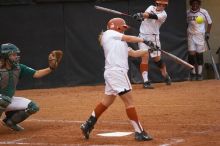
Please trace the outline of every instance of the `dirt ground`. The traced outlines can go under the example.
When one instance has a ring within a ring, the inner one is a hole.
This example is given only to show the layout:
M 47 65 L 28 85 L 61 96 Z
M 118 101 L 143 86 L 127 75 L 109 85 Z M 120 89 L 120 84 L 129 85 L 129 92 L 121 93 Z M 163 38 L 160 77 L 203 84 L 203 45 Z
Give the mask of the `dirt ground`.
M 152 146 L 220 146 L 220 81 L 214 80 L 206 80 L 204 81 L 192 82 L 186 81 L 173 83 L 170 87 L 162 83 L 153 84 L 156 88 L 152 90 L 143 89 L 141 84 L 137 84 L 133 85 L 133 92 L 136 109 L 143 127 L 154 137 L 154 140 L 146 142 L 135 142 L 133 134 L 121 137 L 104 137 L 96 134 L 111 132 L 134 132 L 127 118 L 123 103 L 118 97 L 113 105 L 101 116 L 97 123 L 93 132 L 92 132 L 89 140 L 84 140 L 79 127 L 86 120 L 96 105 L 102 98 L 104 89 L 104 85 L 74 87 L 50 89 L 21 90 L 17 91 L 16 96 L 22 96 L 33 100 L 38 103 L 41 108 L 39 112 L 20 124 L 26 129 L 21 132 L 13 132 L 0 124 L 0 145 L 34 145 L 43 146 L 47 145 L 52 146 L 113 146 L 145 146 L 143 145 Z

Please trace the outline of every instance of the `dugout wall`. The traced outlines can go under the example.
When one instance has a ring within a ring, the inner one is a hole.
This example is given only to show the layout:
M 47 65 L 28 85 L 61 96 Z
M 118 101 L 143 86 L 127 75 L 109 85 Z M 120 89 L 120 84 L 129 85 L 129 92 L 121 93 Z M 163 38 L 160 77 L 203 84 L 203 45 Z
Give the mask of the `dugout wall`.
M 104 1 L 68 0 L 7 0 L 0 3 L 0 16 L 1 20 L 0 27 L 0 43 L 13 43 L 21 49 L 21 63 L 25 64 L 36 69 L 47 67 L 47 56 L 50 51 L 56 49 L 60 49 L 64 51 L 63 60 L 58 70 L 46 77 L 36 80 L 30 78 L 21 80 L 18 87 L 19 89 L 38 88 L 44 88 L 65 86 L 86 85 L 104 83 L 103 75 L 104 67 L 104 59 L 103 52 L 98 41 L 98 36 L 101 31 L 106 29 L 106 23 L 110 18 L 119 16 L 101 12 L 94 9 L 94 5 L 98 5 L 114 9 L 131 14 L 145 10 L 151 4 L 153 4 L 153 0 L 146 1 L 140 0 L 106 0 Z M 168 17 L 166 22 L 161 29 L 161 38 L 162 48 L 167 51 L 185 60 L 187 59 L 186 21 L 186 1 L 181 1 L 171 0 L 167 9 Z M 188 70 L 170 60 L 164 56 L 164 59 L 167 64 L 168 71 L 174 81 L 181 81 L 186 79 L 188 74 Z M 141 59 L 129 58 L 130 66 L 129 75 L 133 83 L 138 83 L 142 82 L 138 67 Z M 151 61 L 149 78 L 154 82 L 159 82 L 163 81 L 158 69 Z M 128 24 L 138 29 L 140 24 L 134 20 L 124 17 Z M 127 32 L 127 34 L 137 35 L 138 31 L 133 29 Z M 137 44 L 129 44 L 136 49 L 137 49 Z

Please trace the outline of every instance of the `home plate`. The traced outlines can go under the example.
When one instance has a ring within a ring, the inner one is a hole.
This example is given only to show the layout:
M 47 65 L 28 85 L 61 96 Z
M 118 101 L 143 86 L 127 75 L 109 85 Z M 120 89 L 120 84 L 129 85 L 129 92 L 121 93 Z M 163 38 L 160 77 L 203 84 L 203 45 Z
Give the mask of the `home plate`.
M 121 137 L 129 135 L 133 133 L 134 132 L 112 132 L 108 133 L 104 133 L 96 134 L 100 136 L 111 137 Z

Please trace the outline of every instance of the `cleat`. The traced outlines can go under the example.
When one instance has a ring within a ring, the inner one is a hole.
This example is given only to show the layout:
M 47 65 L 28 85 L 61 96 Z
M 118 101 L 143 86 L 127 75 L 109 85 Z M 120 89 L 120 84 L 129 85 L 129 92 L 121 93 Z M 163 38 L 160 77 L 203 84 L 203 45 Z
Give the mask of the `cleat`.
M 167 74 L 165 78 L 165 81 L 166 85 L 171 85 L 172 81 L 169 75 Z
M 146 89 L 154 89 L 154 88 L 151 83 L 150 81 L 147 81 L 143 83 L 143 88 Z
M 25 129 L 18 124 L 15 124 L 13 123 L 9 120 L 4 119 L 2 122 L 4 126 L 5 126 L 14 131 L 22 131 Z
M 148 134 L 144 131 L 140 132 L 142 133 L 135 132 L 135 140 L 138 141 L 149 141 L 154 139 Z
M 197 80 L 196 75 L 197 74 L 190 73 L 190 81 L 196 81 Z
M 89 139 L 89 135 L 94 128 L 94 126 L 97 120 L 96 117 L 91 116 L 87 121 L 80 126 L 80 128 L 82 132 L 83 136 L 84 134 L 85 139 Z
M 200 74 L 198 74 L 196 80 L 198 81 L 202 81 L 203 80 L 203 76 Z
M 89 135 L 91 131 L 90 129 L 89 131 L 87 127 L 86 129 L 86 123 L 85 123 L 81 125 L 80 128 L 82 132 L 83 136 L 84 134 L 85 139 L 89 139 Z

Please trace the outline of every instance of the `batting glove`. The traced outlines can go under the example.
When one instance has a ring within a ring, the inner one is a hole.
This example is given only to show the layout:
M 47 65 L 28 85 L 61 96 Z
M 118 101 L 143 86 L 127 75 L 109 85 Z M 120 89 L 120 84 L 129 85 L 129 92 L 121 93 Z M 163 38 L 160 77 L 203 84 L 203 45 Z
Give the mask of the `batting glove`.
M 157 46 L 151 41 L 144 40 L 144 43 L 148 46 L 150 47 L 149 52 L 158 51 L 159 47 Z
M 133 17 L 133 18 L 138 21 L 143 21 L 144 20 L 144 16 L 143 13 L 137 13 L 131 16 Z

